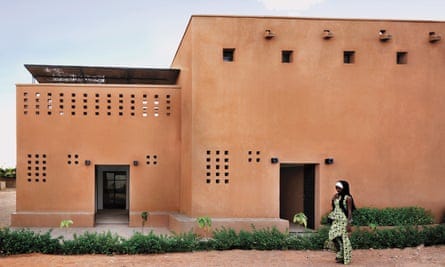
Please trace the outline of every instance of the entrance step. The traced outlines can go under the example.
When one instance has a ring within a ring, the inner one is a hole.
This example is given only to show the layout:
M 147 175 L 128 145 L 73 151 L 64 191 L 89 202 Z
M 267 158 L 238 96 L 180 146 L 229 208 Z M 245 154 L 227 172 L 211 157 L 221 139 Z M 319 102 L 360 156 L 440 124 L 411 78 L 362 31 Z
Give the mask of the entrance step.
M 105 209 L 107 210 L 101 210 L 97 211 L 95 221 L 96 224 L 124 224 L 128 225 L 129 221 L 128 210 L 121 210 L 119 209 L 115 210 L 109 209 L 111 210 Z

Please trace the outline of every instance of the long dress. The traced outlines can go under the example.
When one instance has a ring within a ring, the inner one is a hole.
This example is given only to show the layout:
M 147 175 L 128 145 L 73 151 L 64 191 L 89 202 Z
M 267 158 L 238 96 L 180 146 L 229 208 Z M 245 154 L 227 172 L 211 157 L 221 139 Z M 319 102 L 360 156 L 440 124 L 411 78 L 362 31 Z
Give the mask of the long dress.
M 349 264 L 352 259 L 352 247 L 348 235 L 347 230 L 347 226 L 348 220 L 346 216 L 342 210 L 340 206 L 340 198 L 336 198 L 334 201 L 334 209 L 328 216 L 328 218 L 332 219 L 332 224 L 329 231 L 329 241 L 332 241 L 334 243 L 335 251 L 337 252 L 336 257 L 337 260 L 341 261 L 345 264 Z M 344 204 L 346 207 L 346 201 L 349 196 L 345 196 L 344 200 Z

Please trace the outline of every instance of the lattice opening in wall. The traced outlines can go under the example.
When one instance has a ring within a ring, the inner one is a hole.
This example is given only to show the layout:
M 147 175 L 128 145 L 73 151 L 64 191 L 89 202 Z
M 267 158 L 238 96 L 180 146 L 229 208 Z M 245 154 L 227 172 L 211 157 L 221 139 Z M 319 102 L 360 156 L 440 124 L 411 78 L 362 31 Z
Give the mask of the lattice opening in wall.
M 26 114 L 27 116 L 29 109 L 29 105 L 28 100 L 29 102 L 28 93 L 29 92 L 25 92 L 24 91 L 23 96 L 24 107 L 23 105 L 24 112 L 23 110 L 25 116 Z
M 118 114 L 119 116 L 123 116 L 124 114 L 124 96 L 121 92 L 119 95 L 118 105 L 119 104 L 118 108 L 119 110 Z
M 58 100 L 59 104 L 58 109 L 59 107 L 58 111 L 59 115 L 63 116 L 65 114 L 64 99 L 64 93 L 59 93 L 59 97 Z
M 249 163 L 254 163 L 252 162 L 260 163 L 261 161 L 261 151 L 257 150 L 258 151 L 248 151 L 248 157 L 247 159 Z
M 107 94 L 107 116 L 111 116 L 112 114 L 112 103 L 111 94 Z
M 27 167 L 26 178 L 28 182 L 41 182 L 46 183 L 47 179 L 47 155 L 45 154 L 27 154 Z
M 135 116 L 135 96 L 136 95 L 132 94 L 130 96 L 131 100 L 130 98 L 130 107 L 131 111 L 130 114 L 131 116 Z
M 143 94 L 142 101 L 142 116 L 144 117 L 148 117 L 148 105 L 147 94 Z
M 155 155 L 146 155 L 146 165 L 151 165 L 149 164 L 156 165 L 158 164 L 158 155 L 154 154 Z
M 80 162 L 80 158 L 78 154 L 68 154 L 67 157 L 67 164 L 70 165 L 78 165 Z
M 157 117 L 159 116 L 159 95 L 157 94 L 155 95 L 154 96 L 154 102 L 153 100 L 154 108 L 153 106 L 154 112 L 154 116 Z
M 95 95 L 95 108 L 94 106 L 95 112 L 95 116 L 99 116 L 100 114 L 100 95 L 101 94 L 97 93 Z
M 76 95 L 75 93 L 71 93 L 71 106 L 70 104 L 71 110 L 71 115 L 74 116 L 76 115 Z
M 35 114 L 38 115 L 40 114 L 40 104 L 41 94 L 38 92 L 36 92 L 35 95 Z
M 208 184 L 212 183 L 212 181 L 216 184 L 229 184 L 229 178 L 230 174 L 229 169 L 229 150 L 207 150 L 205 160 L 205 182 Z
M 85 93 L 84 92 L 82 101 L 83 107 L 82 105 L 83 110 L 82 114 L 85 116 L 89 115 L 88 114 L 88 95 L 89 94 Z
M 46 100 L 47 108 L 47 113 L 48 115 L 52 115 L 53 105 L 52 94 L 53 93 L 49 92 L 47 94 L 47 102 Z
M 166 95 L 166 115 L 169 116 L 171 115 L 171 95 Z

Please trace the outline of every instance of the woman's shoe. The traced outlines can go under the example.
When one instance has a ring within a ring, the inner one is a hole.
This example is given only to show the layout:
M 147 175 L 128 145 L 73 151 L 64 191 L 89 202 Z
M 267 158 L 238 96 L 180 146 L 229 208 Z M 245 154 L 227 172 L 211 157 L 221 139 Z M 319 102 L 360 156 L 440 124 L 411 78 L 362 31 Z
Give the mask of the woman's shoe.
M 340 263 L 343 264 L 344 262 L 343 258 L 335 258 L 336 263 Z

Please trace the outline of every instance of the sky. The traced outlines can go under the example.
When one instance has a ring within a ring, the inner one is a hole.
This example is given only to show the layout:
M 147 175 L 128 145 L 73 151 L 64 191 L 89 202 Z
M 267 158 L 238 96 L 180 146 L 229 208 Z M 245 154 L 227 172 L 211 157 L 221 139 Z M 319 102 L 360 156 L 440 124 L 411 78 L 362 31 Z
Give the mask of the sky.
M 191 15 L 241 15 L 264 16 L 314 17 L 327 18 L 352 18 L 426 20 L 434 20 L 445 21 L 445 0 L 439 0 L 161 0 L 75 0 L 16 0 L 12 1 L 0 0 L 0 98 L 0 168 L 15 167 L 16 159 L 15 84 L 32 83 L 32 78 L 25 68 L 23 64 L 48 64 L 59 65 L 104 66 L 169 68 Z

